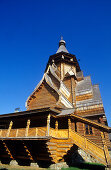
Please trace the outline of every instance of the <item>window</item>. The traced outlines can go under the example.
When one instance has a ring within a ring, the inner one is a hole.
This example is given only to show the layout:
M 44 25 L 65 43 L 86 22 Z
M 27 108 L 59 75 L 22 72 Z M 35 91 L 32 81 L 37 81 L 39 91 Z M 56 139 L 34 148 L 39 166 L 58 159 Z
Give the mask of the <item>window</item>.
M 85 126 L 85 133 L 88 134 L 89 134 L 88 127 L 87 123 Z
M 77 122 L 75 122 L 75 132 L 77 132 Z
M 92 127 L 86 124 L 85 125 L 85 134 L 89 135 L 87 134 L 93 134 Z

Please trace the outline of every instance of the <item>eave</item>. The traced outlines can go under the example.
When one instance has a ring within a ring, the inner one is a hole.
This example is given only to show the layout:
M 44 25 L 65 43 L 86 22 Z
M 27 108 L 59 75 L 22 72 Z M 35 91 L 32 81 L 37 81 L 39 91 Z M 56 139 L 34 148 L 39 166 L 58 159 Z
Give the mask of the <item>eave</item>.
M 45 108 L 38 109 L 32 110 L 31 110 L 20 112 L 11 113 L 0 115 L 0 119 L 3 118 L 7 118 L 20 116 L 31 115 L 32 114 L 43 113 L 43 114 L 47 112 L 48 113 L 53 112 L 55 114 L 56 112 L 56 114 L 60 112 L 57 112 L 57 111 L 50 108 L 51 107 L 47 107 Z
M 67 62 L 71 64 L 75 64 L 77 68 L 78 73 L 80 71 L 81 71 L 80 67 L 75 55 L 69 53 L 63 52 L 61 52 L 50 56 L 45 70 L 45 73 L 47 69 L 49 64 L 52 64 L 52 60 L 55 60 L 55 63 L 60 62 L 62 61 Z M 56 62 L 57 58 L 58 58 L 62 56 L 63 55 L 69 58 L 69 59 L 73 58 L 74 60 L 75 61 L 65 60 L 61 60 L 61 58 L 57 61 Z

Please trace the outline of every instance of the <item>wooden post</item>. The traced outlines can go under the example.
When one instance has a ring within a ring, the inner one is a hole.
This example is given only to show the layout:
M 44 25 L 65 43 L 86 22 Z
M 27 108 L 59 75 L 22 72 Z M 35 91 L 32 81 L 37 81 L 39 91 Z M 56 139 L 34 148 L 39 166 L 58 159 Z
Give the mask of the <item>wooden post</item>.
M 56 120 L 55 125 L 56 136 L 58 136 L 58 120 Z
M 72 119 L 68 118 L 68 130 L 69 138 L 71 138 L 71 120 Z
M 27 137 L 28 135 L 29 128 L 30 124 L 30 120 L 28 120 L 27 123 L 25 136 Z
M 0 131 L 0 138 L 2 135 L 2 128 Z
M 9 125 L 8 131 L 6 136 L 9 137 L 10 132 L 13 124 L 12 120 Z
M 18 128 L 16 131 L 16 138 L 18 135 Z
M 34 136 L 38 136 L 38 128 L 36 128 L 36 135 Z
M 50 113 L 47 118 L 47 130 L 46 135 L 49 136 L 50 132 L 49 134 L 50 130 Z
M 85 147 L 87 150 L 87 138 L 85 138 Z
M 108 149 L 106 142 L 105 136 L 104 132 L 101 132 L 101 135 L 104 149 L 104 153 L 107 165 L 108 164 L 110 164 L 110 157 Z

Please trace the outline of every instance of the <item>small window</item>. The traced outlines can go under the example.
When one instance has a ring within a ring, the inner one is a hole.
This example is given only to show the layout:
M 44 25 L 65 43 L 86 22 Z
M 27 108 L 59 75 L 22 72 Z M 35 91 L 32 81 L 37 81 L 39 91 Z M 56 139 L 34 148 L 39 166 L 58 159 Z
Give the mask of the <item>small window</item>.
M 93 134 L 92 127 L 86 124 L 85 125 L 85 134 Z
M 93 134 L 92 129 L 92 127 L 90 125 L 89 128 L 90 134 Z
M 85 130 L 86 134 L 89 134 L 88 127 L 87 123 L 85 126 Z
M 75 122 L 75 132 L 77 132 L 77 122 Z

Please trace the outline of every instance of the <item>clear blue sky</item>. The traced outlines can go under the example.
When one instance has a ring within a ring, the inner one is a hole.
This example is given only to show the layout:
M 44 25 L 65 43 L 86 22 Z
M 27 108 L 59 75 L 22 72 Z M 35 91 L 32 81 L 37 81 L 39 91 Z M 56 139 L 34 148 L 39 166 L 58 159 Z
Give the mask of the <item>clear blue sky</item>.
M 41 79 L 45 69 L 46 64 L 50 55 L 55 54 L 58 47 L 58 43 L 62 34 L 67 44 L 67 48 L 69 52 L 76 55 L 77 59 L 80 59 L 80 66 L 83 71 L 85 76 L 90 75 L 92 79 L 93 84 L 99 84 L 104 106 L 109 124 L 111 127 L 111 1 L 109 0 L 0 0 L 0 114 L 15 112 L 14 111 L 15 108 L 20 107 L 21 110 L 25 110 L 25 102 L 28 97 Z

